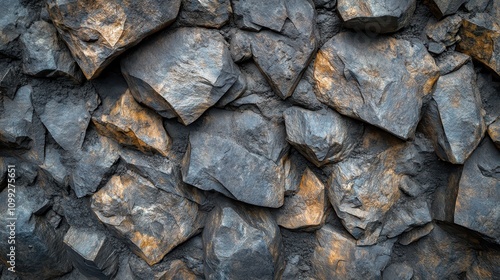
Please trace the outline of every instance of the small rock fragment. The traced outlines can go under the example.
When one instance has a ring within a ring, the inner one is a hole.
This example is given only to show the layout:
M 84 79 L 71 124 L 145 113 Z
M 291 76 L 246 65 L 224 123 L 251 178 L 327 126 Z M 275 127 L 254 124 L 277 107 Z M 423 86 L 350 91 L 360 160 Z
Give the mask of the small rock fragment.
M 398 242 L 403 245 L 405 245 L 405 246 L 417 241 L 421 238 L 429 234 L 434 228 L 434 227 L 433 223 L 429 223 L 424 226 L 416 228 L 402 234 L 399 239 Z
M 457 35 L 462 24 L 462 18 L 458 15 L 453 15 L 446 18 L 438 22 L 428 25 L 425 30 L 427 37 L 434 42 L 444 45 L 446 48 L 454 44 L 460 40 L 460 36 Z
M 223 0 L 219 1 L 213 0 L 182 0 L 182 8 L 179 14 L 179 22 L 186 25 L 193 26 L 198 26 L 210 28 L 219 28 L 228 22 L 231 11 L 231 4 L 229 0 Z

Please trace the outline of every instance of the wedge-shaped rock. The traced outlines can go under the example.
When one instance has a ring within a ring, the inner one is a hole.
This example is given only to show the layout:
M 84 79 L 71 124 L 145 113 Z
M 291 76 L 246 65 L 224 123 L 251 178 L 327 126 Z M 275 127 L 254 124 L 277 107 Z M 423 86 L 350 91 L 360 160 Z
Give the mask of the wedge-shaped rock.
M 312 259 L 313 268 L 317 279 L 380 279 L 382 271 L 389 262 L 391 258 L 392 248 L 395 240 L 387 240 L 376 245 L 359 247 L 353 238 L 330 225 L 326 225 L 316 232 L 316 236 L 318 243 L 315 249 Z
M 68 249 L 68 254 L 74 265 L 82 274 L 92 279 L 111 279 L 116 273 L 118 266 L 118 255 L 113 246 L 108 240 L 106 236 L 103 232 L 93 231 L 89 229 L 71 227 L 64 237 L 64 242 Z
M 488 129 L 488 133 L 490 137 L 498 148 L 500 149 L 500 116 L 496 121 L 489 125 Z
M 453 15 L 446 18 L 438 22 L 427 25 L 425 30 L 428 38 L 437 43 L 439 43 L 447 47 L 452 45 L 461 40 L 458 34 L 459 30 L 462 24 L 462 18 L 458 15 Z
M 23 69 L 26 74 L 38 77 L 52 77 L 65 76 L 70 78 L 77 82 L 83 81 L 83 76 L 78 66 L 72 56 L 70 52 L 64 44 L 57 36 L 57 32 L 53 25 L 44 21 L 36 21 L 31 26 L 26 33 L 21 36 L 21 41 L 24 47 L 23 54 Z
M 337 3 L 337 8 L 346 26 L 358 30 L 365 30 L 377 33 L 385 33 L 398 31 L 408 25 L 416 7 L 416 0 L 392 0 L 388 1 L 366 0 L 358 0 L 354 1 L 344 0 L 339 0 Z
M 9 97 L 10 99 L 14 99 L 15 94 L 17 90 L 19 83 L 19 78 L 16 73 L 13 66 L 9 68 L 5 68 L 1 70 L 0 71 L 0 95 Z
M 500 244 L 500 206 L 498 202 L 500 199 L 500 152 L 494 145 L 490 139 L 486 137 L 481 144 L 466 162 L 462 174 L 459 185 L 458 194 L 455 206 L 454 219 L 455 223 L 480 233 L 493 242 Z
M 183 160 L 182 176 L 185 182 L 203 190 L 215 190 L 231 198 L 247 203 L 260 206 L 278 208 L 283 204 L 285 188 L 285 174 L 283 164 L 287 146 L 284 136 L 284 128 L 277 124 L 267 121 L 261 116 L 250 111 L 234 112 L 219 110 L 212 110 L 203 120 L 200 128 L 190 133 L 189 140 L 189 146 Z
M 298 107 L 293 107 L 288 109 L 284 112 L 284 116 L 288 142 L 292 144 L 297 150 L 318 167 L 328 163 L 341 161 L 348 156 L 350 152 L 354 149 L 363 131 L 363 126 L 351 119 L 345 117 L 330 109 L 325 109 L 318 111 L 311 111 Z
M 224 202 L 216 206 L 208 218 L 203 233 L 203 239 L 205 255 L 204 269 L 206 279 L 279 279 L 284 268 L 284 258 L 282 254 L 282 247 L 281 236 L 279 228 L 272 216 L 267 210 Z
M 307 167 L 298 186 L 298 192 L 291 196 L 285 198 L 284 205 L 276 211 L 276 220 L 279 226 L 289 229 L 303 229 L 316 228 L 320 226 L 324 223 L 325 219 L 326 199 L 324 185 L 318 177 Z
M 23 2 L 19 0 L 5 0 L 0 3 L 0 53 L 10 56 L 20 56 L 19 48 L 13 47 L 13 43 L 20 35 L 26 31 L 26 27 L 31 23 L 31 19 L 35 16 L 21 3 Z
M 323 45 L 316 58 L 314 68 L 314 77 L 317 89 L 316 93 L 319 100 L 335 109 L 340 113 L 367 122 L 383 129 L 403 139 L 413 138 L 416 127 L 420 119 L 423 100 L 430 93 L 435 82 L 439 76 L 439 70 L 422 44 L 385 37 L 367 38 L 354 33 L 346 32 L 337 35 Z
M 140 3 L 120 0 L 76 1 L 67 1 L 49 0 L 47 4 L 50 17 L 61 36 L 68 46 L 87 79 L 91 79 L 97 77 L 103 69 L 121 53 L 138 43 L 147 36 L 167 26 L 175 20 L 180 7 L 181 0 L 170 0 L 166 1 L 156 0 L 147 0 Z
M 458 44 L 457 50 L 469 55 L 486 66 L 500 76 L 500 24 L 495 21 L 495 18 L 487 14 L 476 14 L 475 16 L 469 19 L 464 19 L 462 27 L 459 33 L 461 40 Z
M 145 43 L 138 49 L 122 60 L 122 72 L 129 85 L 133 95 L 140 102 L 152 108 L 165 117 L 178 117 L 180 122 L 187 125 L 193 122 L 225 95 L 238 78 L 241 73 L 232 60 L 224 39 L 218 31 L 199 28 L 181 28 L 170 32 L 161 34 Z
M 179 21 L 180 23 L 192 26 L 199 26 L 211 28 L 219 28 L 229 21 L 229 17 L 231 13 L 231 4 L 229 0 L 182 0 L 182 8 L 179 15 Z
M 111 229 L 128 244 L 133 252 L 142 258 L 150 265 L 158 263 L 169 252 L 178 245 L 198 233 L 202 225 L 202 216 L 198 214 L 198 205 L 181 196 L 171 194 L 157 188 L 149 181 L 128 170 L 125 174 L 113 176 L 101 190 L 92 196 L 91 207 L 93 211 L 101 221 Z
M 458 10 L 467 0 L 426 0 L 424 1 L 434 15 L 436 17 L 439 19 L 447 15 L 455 14 Z
M 168 270 L 161 274 L 162 275 L 158 277 L 158 280 L 200 280 L 203 279 L 199 277 L 191 271 L 183 261 L 179 260 L 174 260 L 171 264 Z
M 486 128 L 481 111 L 482 101 L 476 83 L 475 72 L 471 61 L 452 73 L 440 77 L 437 83 L 432 99 L 429 103 L 423 119 L 423 126 L 426 131 L 426 133 L 433 142 L 436 152 L 441 159 L 456 164 L 463 164 L 480 142 L 485 132 Z
M 31 128 L 33 125 L 34 118 L 36 118 L 31 101 L 31 97 L 33 90 L 31 86 L 24 86 L 19 89 L 13 99 L 4 97 L 0 109 L 0 142 L 5 146 L 15 148 L 15 147 L 24 148 L 30 148 L 30 143 L 33 139 L 33 136 L 31 132 Z

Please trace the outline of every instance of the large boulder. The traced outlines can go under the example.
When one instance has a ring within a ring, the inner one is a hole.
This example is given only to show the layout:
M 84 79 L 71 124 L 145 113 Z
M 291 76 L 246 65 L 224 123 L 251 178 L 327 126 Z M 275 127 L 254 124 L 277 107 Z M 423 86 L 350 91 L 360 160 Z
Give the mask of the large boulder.
M 119 55 L 142 40 L 147 36 L 171 24 L 175 19 L 180 8 L 181 0 L 171 0 L 167 1 L 155 0 L 150 0 L 138 2 L 132 2 L 120 0 L 76 1 L 67 1 L 49 0 L 47 5 L 51 20 L 66 43 L 83 72 L 88 80 L 97 77 L 104 68 Z
M 232 60 L 224 39 L 218 31 L 199 28 L 181 28 L 166 33 L 162 33 L 145 43 L 138 49 L 122 60 L 122 72 L 129 85 L 131 92 L 138 101 L 154 109 L 161 115 L 168 118 L 178 117 L 179 121 L 186 125 L 190 124 L 200 117 L 208 108 L 216 104 L 229 90 L 237 80 L 241 73 Z
M 369 123 L 385 130 L 403 139 L 413 138 L 416 128 L 421 116 L 422 103 L 430 93 L 435 82 L 439 76 L 439 70 L 423 45 L 419 43 L 411 43 L 405 40 L 386 37 L 369 38 L 355 33 L 345 32 L 337 35 L 324 44 L 318 53 L 314 66 L 314 76 L 316 83 L 316 93 L 319 100 L 335 109 L 340 113 Z

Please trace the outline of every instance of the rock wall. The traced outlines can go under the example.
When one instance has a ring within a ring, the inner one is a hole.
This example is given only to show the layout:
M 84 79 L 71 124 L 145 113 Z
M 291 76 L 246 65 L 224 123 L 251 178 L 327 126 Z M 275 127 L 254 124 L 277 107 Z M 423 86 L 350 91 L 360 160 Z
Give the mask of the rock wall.
M 313 0 L 169 0 L 125 1 L 120 0 L 68 1 L 0 0 L 0 279 L 473 279 L 500 279 L 500 1 L 496 0 Z M 15 219 L 15 230 L 7 226 Z

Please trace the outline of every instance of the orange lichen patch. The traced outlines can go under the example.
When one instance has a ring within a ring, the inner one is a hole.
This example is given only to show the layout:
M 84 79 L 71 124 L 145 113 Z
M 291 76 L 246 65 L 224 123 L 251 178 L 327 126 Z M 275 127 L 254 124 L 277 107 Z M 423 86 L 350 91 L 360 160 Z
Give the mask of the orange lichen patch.
M 161 241 L 152 236 L 138 231 L 134 231 L 130 239 L 140 250 L 143 255 L 144 255 L 143 259 L 150 265 L 152 265 L 158 262 L 163 258 L 166 253 L 159 251 L 159 247 L 158 245 Z

